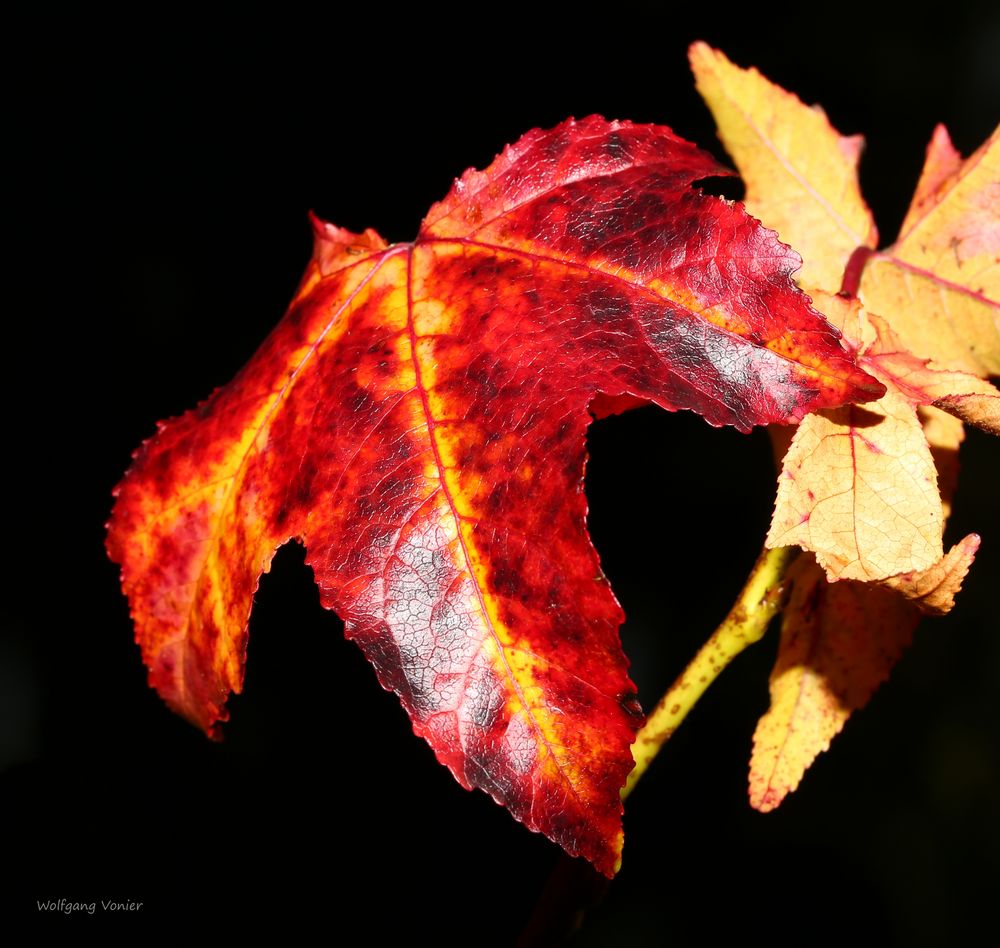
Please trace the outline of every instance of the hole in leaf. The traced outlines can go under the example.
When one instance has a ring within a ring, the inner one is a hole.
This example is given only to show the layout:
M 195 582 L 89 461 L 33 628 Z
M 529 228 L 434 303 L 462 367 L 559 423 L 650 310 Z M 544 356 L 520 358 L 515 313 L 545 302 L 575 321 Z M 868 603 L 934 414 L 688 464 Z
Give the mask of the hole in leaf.
M 740 177 L 711 177 L 695 182 L 693 186 L 704 193 L 734 201 L 743 201 L 745 197 L 745 187 Z

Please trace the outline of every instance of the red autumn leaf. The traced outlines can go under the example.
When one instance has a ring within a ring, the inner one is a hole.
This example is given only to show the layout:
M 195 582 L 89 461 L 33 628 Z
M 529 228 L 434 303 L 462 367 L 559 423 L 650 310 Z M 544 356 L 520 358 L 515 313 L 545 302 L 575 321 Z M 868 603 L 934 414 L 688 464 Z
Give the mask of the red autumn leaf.
M 324 605 L 338 613 L 387 688 L 398 692 L 416 730 L 465 787 L 481 786 L 522 821 L 612 874 L 621 855 L 620 790 L 633 763 L 629 749 L 639 718 L 617 632 L 622 616 L 586 534 L 583 477 L 588 406 L 600 393 L 609 412 L 637 397 L 740 428 L 799 419 L 813 409 L 879 396 L 883 387 L 860 370 L 788 277 L 800 260 L 740 207 L 691 189 L 692 181 L 720 173 L 714 161 L 664 128 L 591 119 L 528 134 L 484 172 L 469 171 L 428 215 L 414 243 L 388 246 L 373 230 L 357 235 L 317 222 L 316 252 L 288 314 L 236 378 L 197 409 L 164 425 L 141 449 L 121 486 L 109 529 L 108 552 L 119 563 L 151 683 L 174 709 L 213 733 L 230 692 L 240 690 L 252 596 L 277 547 L 295 537 L 306 545 Z

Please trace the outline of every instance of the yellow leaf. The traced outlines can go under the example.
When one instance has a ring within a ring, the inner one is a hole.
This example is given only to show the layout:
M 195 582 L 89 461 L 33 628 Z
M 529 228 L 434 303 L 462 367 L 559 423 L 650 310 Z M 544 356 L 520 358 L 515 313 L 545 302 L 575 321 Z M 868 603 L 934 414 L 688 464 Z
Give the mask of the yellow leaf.
M 859 294 L 867 307 L 887 318 L 911 352 L 934 360 L 945 368 L 967 371 L 980 376 L 1000 373 L 1000 129 L 974 154 L 962 163 L 942 125 L 938 127 L 929 147 L 922 177 L 896 244 L 870 258 L 862 273 Z
M 934 358 L 939 364 L 981 376 L 1000 374 L 1000 329 L 997 302 L 943 283 L 931 274 L 914 271 L 879 253 L 871 259 L 862 274 L 860 296 L 873 311 L 884 314 L 901 333 L 909 349 L 919 355 Z
M 864 706 L 910 642 L 920 611 L 892 590 L 861 582 L 828 583 L 812 557 L 802 556 L 791 569 L 792 592 L 784 616 L 778 658 L 770 679 L 771 706 L 756 726 L 748 787 L 751 805 L 764 813 L 774 809 L 797 787 L 806 770 L 842 728 L 851 712 Z
M 970 534 L 944 555 L 941 535 L 958 476 L 957 452 L 964 435 L 961 419 L 1000 435 L 1000 392 L 983 378 L 1000 370 L 1000 129 L 975 155 L 964 161 L 941 126 L 935 131 L 917 189 L 895 246 L 876 252 L 877 233 L 856 179 L 862 139 L 840 137 L 820 108 L 810 108 L 751 69 L 743 70 L 701 42 L 689 50 L 698 88 L 714 114 L 722 140 L 745 180 L 747 208 L 803 254 L 800 282 L 863 367 L 887 386 L 882 400 L 806 416 L 788 443 L 788 428 L 770 430 L 777 457 L 785 454 L 767 546 L 798 545 L 811 552 L 793 568 L 793 590 L 771 686 L 772 705 L 756 730 L 750 780 L 751 803 L 760 810 L 771 810 L 797 785 L 807 767 L 886 676 L 910 638 L 921 613 L 948 612 L 978 549 L 979 537 Z
M 794 95 L 771 83 L 755 69 L 741 69 L 703 42 L 693 44 L 689 53 L 698 89 L 715 117 L 720 137 L 746 184 L 746 208 L 797 250 L 805 260 L 798 276 L 803 285 L 838 291 L 849 258 L 858 246 L 876 247 L 877 233 L 872 216 L 860 193 L 856 170 L 864 140 L 859 136 L 843 137 L 832 127 L 821 107 L 807 107 Z
M 898 393 L 890 390 L 883 398 L 864 407 L 852 406 L 808 415 L 799 426 L 784 460 L 767 547 L 797 545 L 814 552 L 832 582 L 840 579 L 877 580 L 904 572 L 927 569 L 941 558 L 943 517 L 934 462 L 914 407 Z
M 970 534 L 957 543 L 937 564 L 921 572 L 904 574 L 884 580 L 885 585 L 901 594 L 927 614 L 944 615 L 954 607 L 954 597 L 959 592 L 980 545 L 980 537 L 976 534 Z

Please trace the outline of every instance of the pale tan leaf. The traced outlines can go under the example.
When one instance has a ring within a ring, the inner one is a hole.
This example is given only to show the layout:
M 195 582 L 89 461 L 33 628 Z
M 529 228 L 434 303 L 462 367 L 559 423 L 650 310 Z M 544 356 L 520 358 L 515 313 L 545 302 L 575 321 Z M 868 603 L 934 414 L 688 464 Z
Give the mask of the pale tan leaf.
M 779 480 L 774 514 L 767 542 L 768 548 L 795 544 L 813 552 L 831 580 L 852 579 L 871 581 L 932 566 L 941 558 L 943 516 L 933 459 L 914 408 L 900 394 L 889 391 L 879 402 L 811 414 L 800 424 L 787 454 Z

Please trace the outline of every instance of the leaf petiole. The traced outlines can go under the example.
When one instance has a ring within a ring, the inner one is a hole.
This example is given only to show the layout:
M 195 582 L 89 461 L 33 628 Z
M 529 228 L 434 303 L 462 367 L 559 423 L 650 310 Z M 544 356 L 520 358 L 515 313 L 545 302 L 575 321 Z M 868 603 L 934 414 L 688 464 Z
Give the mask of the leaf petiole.
M 621 792 L 622 800 L 626 798 L 664 745 L 710 685 L 733 659 L 747 647 L 762 638 L 770 622 L 782 608 L 786 591 L 784 580 L 787 570 L 800 551 L 797 547 L 782 547 L 762 551 L 736 601 L 728 614 L 678 678 L 662 697 L 638 734 L 632 748 L 635 766 Z

